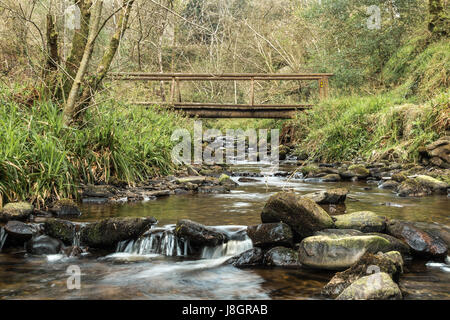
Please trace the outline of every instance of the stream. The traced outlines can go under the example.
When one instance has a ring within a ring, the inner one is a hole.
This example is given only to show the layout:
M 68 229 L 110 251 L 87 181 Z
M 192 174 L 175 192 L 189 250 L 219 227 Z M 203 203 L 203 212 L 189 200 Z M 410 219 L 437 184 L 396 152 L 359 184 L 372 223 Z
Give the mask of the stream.
M 77 258 L 68 258 L 61 255 L 31 256 L 21 252 L 5 254 L 0 252 L 0 299 L 324 299 L 320 294 L 321 289 L 333 276 L 334 272 L 300 269 L 257 268 L 251 269 L 239 269 L 222 263 L 227 259 L 252 247 L 252 243 L 245 234 L 246 226 L 260 223 L 260 213 L 267 199 L 274 193 L 284 189 L 292 189 L 301 194 L 337 187 L 347 187 L 350 191 L 346 202 L 347 212 L 369 210 L 389 218 L 442 224 L 450 226 L 450 199 L 446 196 L 433 196 L 418 198 L 400 198 L 388 190 L 379 189 L 376 185 L 362 182 L 322 183 L 307 183 L 301 180 L 278 176 L 258 177 L 255 182 L 244 183 L 227 194 L 204 194 L 171 196 L 138 203 L 113 204 L 83 204 L 81 208 L 83 215 L 75 221 L 94 221 L 109 217 L 135 217 L 154 216 L 158 221 L 152 233 L 144 239 L 119 243 L 115 253 L 90 254 Z M 404 299 L 450 299 L 450 264 L 424 261 L 415 261 L 408 265 L 400 281 L 400 286 L 409 292 Z M 204 248 L 200 260 L 186 257 L 187 248 L 175 240 L 172 233 L 174 226 L 179 219 L 189 219 L 218 229 L 232 235 L 229 243 L 213 248 Z M 78 265 L 81 271 L 81 290 L 68 290 L 66 283 L 69 276 L 66 271 L 70 265 Z M 249 164 L 232 168 L 234 172 L 259 172 L 262 166 Z M 280 167 L 280 171 L 293 171 L 293 164 L 286 163 Z M 0 233 L 0 243 L 4 234 Z M 232 178 L 237 181 L 239 176 Z

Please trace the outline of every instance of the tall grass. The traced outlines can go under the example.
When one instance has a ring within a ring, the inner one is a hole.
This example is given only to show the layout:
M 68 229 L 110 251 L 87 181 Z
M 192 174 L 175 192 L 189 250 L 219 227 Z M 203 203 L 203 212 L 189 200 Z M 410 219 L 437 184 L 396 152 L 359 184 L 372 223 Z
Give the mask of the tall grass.
M 107 183 L 113 179 L 133 184 L 156 175 L 167 174 L 173 169 L 170 154 L 172 143 L 170 139 L 173 129 L 185 126 L 187 121 L 176 114 L 153 107 L 147 108 L 127 105 L 111 100 L 98 105 L 87 112 L 85 126 L 78 128 L 66 127 L 61 116 L 60 107 L 48 101 L 35 101 L 30 103 L 18 98 L 30 94 L 22 89 L 11 89 L 0 85 L 0 194 L 8 201 L 28 199 L 40 205 L 53 198 L 71 197 L 76 199 L 79 183 Z
M 368 160 L 391 159 L 401 161 L 417 159 L 419 148 L 431 142 L 444 133 L 448 125 L 450 90 L 446 90 L 424 105 L 412 104 L 397 96 L 390 94 L 381 94 L 376 96 L 360 97 L 344 97 L 327 100 L 307 112 L 301 113 L 291 123 L 297 127 L 297 153 L 302 154 L 307 154 L 311 160 L 332 161 L 352 160 L 358 156 Z

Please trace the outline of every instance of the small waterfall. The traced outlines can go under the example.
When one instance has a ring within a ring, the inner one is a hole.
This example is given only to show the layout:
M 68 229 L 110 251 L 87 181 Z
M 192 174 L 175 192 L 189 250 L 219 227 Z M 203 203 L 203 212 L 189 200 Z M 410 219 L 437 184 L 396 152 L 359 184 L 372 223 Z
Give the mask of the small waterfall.
M 82 246 L 80 245 L 81 239 L 80 241 L 81 235 L 81 230 L 76 230 L 78 231 L 74 231 L 74 234 L 72 242 L 72 246 L 74 247 L 78 247 Z
M 7 237 L 7 233 L 5 229 L 2 227 L 0 227 L 0 252 L 1 252 Z
M 245 240 L 230 240 L 227 242 L 215 247 L 204 247 L 202 251 L 201 258 L 204 259 L 215 259 L 227 256 L 232 256 L 237 255 L 243 252 L 252 248 L 253 246 L 252 241 L 247 236 Z
M 149 233 L 138 239 L 119 242 L 117 248 L 116 252 L 122 252 L 142 255 L 149 254 L 162 254 L 168 256 L 187 256 L 189 249 L 189 242 L 183 242 L 174 235 L 174 226 L 170 225 L 163 228 L 159 228 L 151 229 Z

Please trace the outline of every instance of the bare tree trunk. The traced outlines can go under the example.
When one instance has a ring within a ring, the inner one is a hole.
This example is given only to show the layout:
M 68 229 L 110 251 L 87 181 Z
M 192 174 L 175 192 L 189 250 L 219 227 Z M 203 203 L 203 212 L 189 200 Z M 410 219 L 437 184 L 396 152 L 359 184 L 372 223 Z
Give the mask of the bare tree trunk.
M 74 80 L 64 109 L 64 116 L 66 124 L 70 124 L 75 117 L 77 111 L 77 107 L 79 91 L 87 70 L 92 54 L 100 21 L 103 2 L 104 1 L 98 0 L 95 5 L 95 17 L 91 27 L 90 28 L 89 35 L 81 61 Z
M 115 32 L 110 41 L 107 49 L 104 54 L 100 63 L 97 68 L 96 72 L 89 80 L 86 86 L 84 86 L 81 96 L 76 106 L 76 110 L 73 115 L 74 117 L 73 121 L 79 122 L 82 118 L 86 107 L 90 104 L 94 94 L 97 92 L 100 87 L 103 80 L 107 74 L 119 46 L 120 41 L 127 27 L 130 14 L 134 1 L 135 0 L 124 0 L 122 7 L 121 14 L 117 23 Z
M 46 59 L 45 69 L 43 71 L 43 77 L 45 80 L 47 86 L 47 90 L 50 95 L 53 95 L 55 91 L 57 78 L 56 72 L 58 69 L 58 65 L 60 60 L 58 53 L 58 34 L 56 30 L 55 24 L 53 20 L 53 16 L 49 13 L 47 16 L 47 23 L 46 38 L 47 42 Z

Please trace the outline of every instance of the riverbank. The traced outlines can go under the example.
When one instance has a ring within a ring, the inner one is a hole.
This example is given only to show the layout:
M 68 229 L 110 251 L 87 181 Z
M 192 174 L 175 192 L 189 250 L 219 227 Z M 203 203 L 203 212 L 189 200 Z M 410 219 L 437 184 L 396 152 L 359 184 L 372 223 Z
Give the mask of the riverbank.
M 153 177 L 168 175 L 175 169 L 171 157 L 172 142 L 170 138 L 174 130 L 178 128 L 190 127 L 187 119 L 175 113 L 156 107 L 147 108 L 127 105 L 110 98 L 100 97 L 95 106 L 89 108 L 85 123 L 80 127 L 65 127 L 59 104 L 45 100 L 40 92 L 31 87 L 16 86 L 11 89 L 0 83 L 0 203 L 26 200 L 31 202 L 38 208 L 44 207 L 57 199 L 66 198 L 77 199 L 80 185 L 117 183 L 133 185 Z

